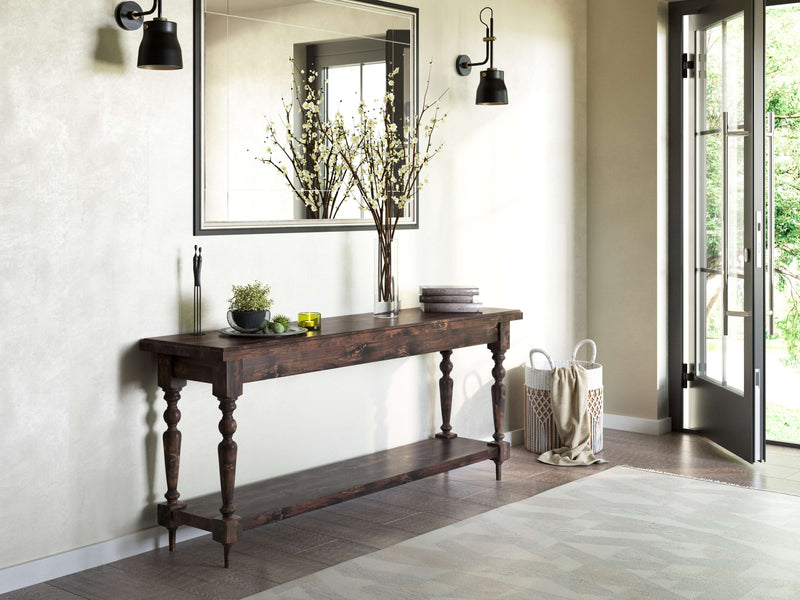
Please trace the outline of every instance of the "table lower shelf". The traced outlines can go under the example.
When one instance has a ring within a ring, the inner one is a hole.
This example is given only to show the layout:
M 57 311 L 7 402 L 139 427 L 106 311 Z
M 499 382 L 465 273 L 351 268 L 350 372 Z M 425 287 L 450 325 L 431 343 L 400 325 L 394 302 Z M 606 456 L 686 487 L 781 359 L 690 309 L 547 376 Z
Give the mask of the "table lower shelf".
M 494 444 L 466 438 L 455 437 L 450 439 L 435 438 L 259 482 L 238 487 L 234 498 L 235 512 L 241 519 L 241 530 L 247 530 L 415 480 L 500 456 L 501 448 Z M 191 526 L 211 532 L 220 520 L 220 495 L 216 493 L 188 501 L 180 507 L 172 510 L 164 503 L 159 506 L 159 524 L 166 526 L 170 524 Z

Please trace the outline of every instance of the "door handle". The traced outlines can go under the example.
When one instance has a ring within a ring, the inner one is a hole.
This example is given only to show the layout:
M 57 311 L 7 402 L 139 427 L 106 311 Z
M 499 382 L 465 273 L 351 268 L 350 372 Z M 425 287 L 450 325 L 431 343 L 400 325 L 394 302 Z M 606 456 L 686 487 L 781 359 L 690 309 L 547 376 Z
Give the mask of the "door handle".
M 745 317 L 750 316 L 749 312 L 743 311 L 729 311 L 729 253 L 728 249 L 729 233 L 729 185 L 728 181 L 729 167 L 728 137 L 744 137 L 750 134 L 745 130 L 729 130 L 729 112 L 722 112 L 722 204 L 723 222 L 721 251 L 722 249 L 723 285 L 723 335 L 727 337 L 729 330 L 728 318 L 732 316 L 737 317 Z

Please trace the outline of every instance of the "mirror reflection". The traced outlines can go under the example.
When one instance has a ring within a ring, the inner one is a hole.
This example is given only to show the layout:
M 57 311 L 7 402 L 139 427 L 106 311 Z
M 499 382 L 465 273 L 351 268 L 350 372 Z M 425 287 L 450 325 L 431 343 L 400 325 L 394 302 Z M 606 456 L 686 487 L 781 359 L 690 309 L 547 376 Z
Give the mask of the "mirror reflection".
M 412 115 L 416 102 L 416 8 L 347 0 L 196 0 L 195 55 L 203 58 L 196 71 L 195 234 L 372 228 L 372 224 L 356 193 L 347 189 L 347 183 L 336 180 L 336 166 L 314 173 L 312 155 L 317 158 L 331 145 L 319 131 L 315 150 L 309 146 L 309 99 L 318 106 L 320 122 L 340 121 L 346 127 L 360 117 L 359 106 L 375 107 L 383 104 L 388 90 L 394 94 L 394 119 L 400 124 Z M 416 201 L 406 204 L 399 227 L 417 226 Z

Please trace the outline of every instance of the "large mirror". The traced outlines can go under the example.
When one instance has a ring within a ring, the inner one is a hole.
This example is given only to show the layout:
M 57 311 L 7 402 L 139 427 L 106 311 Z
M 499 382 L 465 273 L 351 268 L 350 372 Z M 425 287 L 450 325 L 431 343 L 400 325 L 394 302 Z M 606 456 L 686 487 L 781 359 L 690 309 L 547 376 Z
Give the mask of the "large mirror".
M 394 92 L 394 115 L 399 124 L 413 115 L 417 108 L 417 67 L 418 9 L 375 0 L 194 0 L 195 105 L 194 110 L 194 235 L 371 229 L 375 226 L 355 194 L 330 211 L 311 209 L 302 192 L 308 190 L 279 146 L 290 149 L 289 135 L 300 135 L 304 120 L 303 105 L 309 92 L 303 90 L 310 77 L 324 119 L 339 113 L 345 126 L 358 118 L 360 104 L 383 106 L 387 90 Z M 418 227 L 418 208 L 416 200 L 406 204 L 399 221 L 399 228 Z M 277 144 L 268 152 L 271 122 Z M 271 155 L 273 164 L 263 159 Z

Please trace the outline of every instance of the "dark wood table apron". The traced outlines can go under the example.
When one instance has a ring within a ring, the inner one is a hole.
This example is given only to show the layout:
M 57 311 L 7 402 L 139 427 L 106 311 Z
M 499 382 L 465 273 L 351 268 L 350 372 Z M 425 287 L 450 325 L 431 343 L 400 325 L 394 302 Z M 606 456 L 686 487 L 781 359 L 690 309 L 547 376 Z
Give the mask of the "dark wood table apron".
M 505 399 L 503 359 L 510 344 L 510 322 L 523 318 L 519 310 L 485 308 L 482 314 L 426 314 L 417 309 L 402 310 L 398 319 L 381 319 L 365 314 L 325 318 L 320 331 L 294 336 L 271 338 L 233 337 L 211 331 L 200 336 L 189 334 L 141 339 L 139 349 L 158 355 L 158 386 L 163 389 L 167 407 L 163 415 L 167 427 L 163 437 L 167 487 L 166 502 L 158 505 L 158 523 L 168 528 L 170 551 L 175 549 L 175 532 L 180 525 L 188 525 L 211 532 L 213 539 L 223 544 L 225 566 L 230 566 L 230 547 L 245 530 L 472 463 L 490 459 L 496 463 L 496 478 L 500 479 L 502 462 L 509 457 L 509 443 L 504 441 L 503 426 Z M 433 352 L 441 352 L 439 389 L 442 415 L 441 431 L 432 439 L 236 488 L 238 507 L 234 507 L 237 443 L 232 439 L 237 427 L 233 414 L 244 383 Z M 218 429 L 223 436 L 218 448 L 222 506 L 216 493 L 187 502 L 179 501 L 178 482 L 182 433 L 178 430 L 180 392 L 188 380 L 210 383 L 222 414 Z M 493 443 L 456 437 L 450 423 L 453 384 L 451 356 L 454 348 L 487 344 L 493 359 L 491 397 L 494 425 Z

